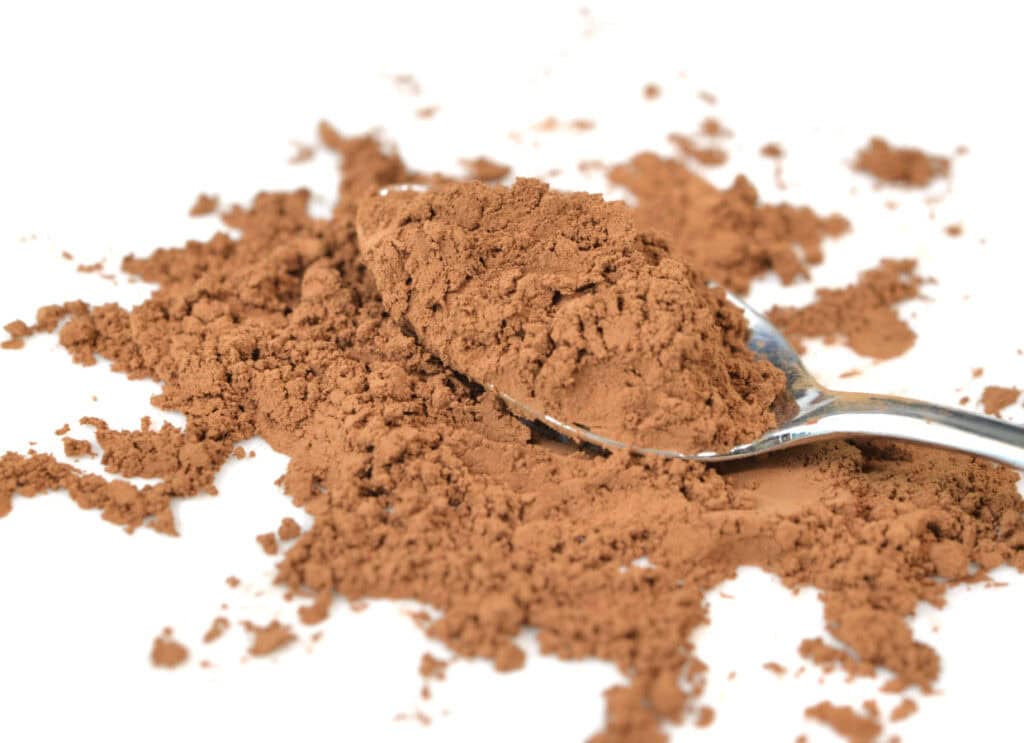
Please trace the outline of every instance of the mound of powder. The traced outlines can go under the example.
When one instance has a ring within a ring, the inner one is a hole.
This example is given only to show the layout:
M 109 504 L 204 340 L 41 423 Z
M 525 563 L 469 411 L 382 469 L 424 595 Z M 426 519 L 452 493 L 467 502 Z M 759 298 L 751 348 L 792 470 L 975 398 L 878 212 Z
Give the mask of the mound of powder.
M 607 203 L 598 195 L 556 193 L 536 180 L 518 180 L 511 189 L 471 184 L 450 185 L 428 193 L 398 192 L 364 201 L 358 217 L 359 242 L 389 313 L 408 323 L 420 341 L 450 367 L 533 408 L 567 422 L 579 423 L 598 434 L 639 446 L 695 452 L 722 451 L 754 439 L 777 423 L 771 407 L 784 389 L 784 374 L 746 349 L 747 329 L 741 311 L 726 300 L 721 290 L 710 290 L 689 266 L 667 257 L 665 246 L 634 227 L 631 211 L 621 203 Z
M 820 263 L 823 258 L 821 244 L 824 238 L 842 235 L 850 227 L 845 219 L 837 215 L 822 218 L 806 207 L 760 204 L 756 188 L 740 175 L 728 189 L 721 190 L 677 161 L 643 152 L 609 172 L 611 182 L 626 187 L 636 198 L 636 222 L 641 229 L 655 231 L 668 240 L 670 256 L 691 264 L 706 277 L 738 292 L 746 292 L 752 279 L 772 270 L 786 283 L 807 275 L 806 265 Z
M 839 289 L 817 288 L 814 301 L 803 307 L 774 307 L 766 315 L 785 334 L 797 349 L 802 349 L 802 339 L 818 337 L 830 343 L 841 340 L 859 354 L 879 359 L 886 359 L 901 355 L 913 346 L 917 334 L 898 316 L 894 305 L 918 296 L 923 280 L 915 274 L 916 261 L 912 259 L 883 259 L 878 266 L 862 273 L 855 284 Z
M 883 138 L 874 136 L 864 148 L 857 153 L 854 169 L 871 175 L 883 182 L 918 187 L 928 186 L 934 179 L 948 176 L 951 163 L 948 158 L 928 154 L 917 148 L 892 146 Z
M 703 595 L 744 565 L 761 566 L 788 585 L 818 588 L 828 631 L 857 662 L 891 669 L 898 684 L 931 687 L 939 677 L 939 657 L 907 623 L 922 601 L 941 606 L 949 580 L 967 577 L 969 567 L 1024 566 L 1024 512 L 1014 471 L 972 457 L 883 441 L 833 442 L 719 467 L 617 453 L 607 456 L 564 444 L 510 416 L 492 395 L 466 383 L 421 347 L 386 310 L 365 265 L 354 222 L 359 199 L 381 187 L 413 178 L 400 159 L 367 137 L 350 138 L 325 130 L 344 162 L 341 198 L 330 220 L 308 215 L 309 192 L 264 193 L 223 217 L 236 232 L 125 260 L 125 269 L 157 285 L 149 299 L 134 308 L 75 304 L 42 312 L 36 329 L 53 332 L 64 315 L 59 340 L 81 364 L 104 355 L 118 372 L 157 380 L 156 405 L 183 413 L 187 424 L 176 433 L 140 429 L 96 438 L 116 448 L 135 439 L 177 455 L 160 459 L 158 482 L 141 487 L 80 472 L 44 454 L 8 454 L 0 458 L 0 516 L 17 517 L 15 493 L 28 496 L 66 487 L 76 502 L 119 524 L 174 530 L 171 502 L 212 487 L 212 475 L 241 441 L 258 435 L 289 458 L 283 493 L 307 513 L 311 524 L 281 555 L 276 578 L 297 595 L 398 598 L 420 600 L 438 610 L 426 631 L 460 655 L 489 658 L 501 671 L 517 668 L 526 658 L 517 643 L 520 630 L 533 627 L 541 652 L 567 659 L 594 657 L 615 663 L 623 679 L 606 693 L 606 719 L 593 740 L 603 743 L 664 742 L 666 722 L 715 718 L 700 698 L 705 667 L 693 650 L 692 633 L 708 619 Z M 277 646 L 291 631 L 279 623 L 259 648 Z M 126 451 L 107 462 L 134 472 L 141 464 Z

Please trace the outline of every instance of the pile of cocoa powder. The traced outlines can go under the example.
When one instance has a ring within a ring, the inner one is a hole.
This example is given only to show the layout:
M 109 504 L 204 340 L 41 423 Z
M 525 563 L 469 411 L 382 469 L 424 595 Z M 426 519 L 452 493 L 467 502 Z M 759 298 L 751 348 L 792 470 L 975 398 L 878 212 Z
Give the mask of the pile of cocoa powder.
M 83 365 L 108 357 L 115 371 L 161 384 L 155 405 L 185 414 L 186 426 L 119 432 L 92 418 L 109 478 L 86 474 L 48 455 L 8 453 L 0 460 L 0 517 L 12 511 L 14 493 L 29 497 L 60 488 L 113 523 L 175 533 L 171 501 L 214 490 L 213 477 L 240 441 L 258 435 L 290 458 L 282 489 L 314 522 L 281 556 L 276 577 L 291 590 L 316 597 L 297 611 L 301 620 L 315 622 L 326 616 L 332 595 L 417 599 L 440 611 L 426 631 L 461 655 L 490 658 L 499 671 L 515 670 L 526 660 L 516 638 L 525 627 L 535 628 L 541 651 L 565 659 L 595 657 L 616 663 L 624 681 L 606 692 L 606 719 L 594 742 L 662 741 L 665 721 L 709 724 L 715 713 L 700 699 L 705 666 L 694 653 L 690 634 L 707 619 L 704 593 L 745 565 L 759 566 L 791 585 L 819 588 L 830 638 L 807 642 L 807 655 L 865 675 L 881 667 L 893 672 L 890 691 L 935 685 L 941 665 L 935 650 L 912 634 L 908 622 L 920 600 L 941 606 L 948 584 L 1002 564 L 1024 568 L 1024 514 L 1015 471 L 972 457 L 882 440 L 838 441 L 735 464 L 711 466 L 574 446 L 515 418 L 494 395 L 444 364 L 474 327 L 463 313 L 445 310 L 445 322 L 432 326 L 417 314 L 453 304 L 464 281 L 417 248 L 395 272 L 362 243 L 355 221 L 360 204 L 385 185 L 424 180 L 371 137 L 345 137 L 325 124 L 320 137 L 343 160 L 339 200 L 329 220 L 309 216 L 309 192 L 265 193 L 221 216 L 236 233 L 124 260 L 123 270 L 157 285 L 150 298 L 134 308 L 73 302 L 41 309 L 36 322 L 7 326 L 16 341 L 34 332 L 59 332 L 60 343 Z M 610 265 L 679 266 L 658 281 L 684 281 L 683 302 L 705 313 L 719 296 L 699 288 L 693 272 L 741 291 L 768 270 L 791 282 L 823 258 L 822 241 L 848 228 L 841 216 L 821 217 L 802 207 L 762 205 L 751 183 L 741 178 L 722 192 L 677 162 L 645 153 L 611 172 L 638 197 L 635 213 L 590 197 L 557 196 L 533 181 L 502 190 L 460 186 L 411 200 L 409 213 L 423 217 L 415 228 L 439 250 L 483 250 L 425 219 L 424 204 L 452 209 L 451 219 L 482 224 L 501 249 L 522 251 L 511 269 L 527 261 L 532 246 L 513 239 L 522 225 L 477 207 L 516 197 L 548 205 L 561 228 L 535 247 L 558 255 L 563 279 L 579 293 L 587 282 L 568 271 L 573 260 L 594 269 L 585 247 L 618 251 Z M 798 312 L 777 314 L 795 336 L 847 334 L 870 352 L 869 329 L 843 323 L 846 295 L 821 294 L 817 303 L 831 319 L 818 326 Z M 885 291 L 850 291 L 854 307 L 887 307 L 916 288 L 903 266 L 882 268 Z M 875 737 L 881 726 L 866 712 L 821 703 L 807 713 L 853 735 Z M 292 631 L 281 624 L 258 629 L 252 652 L 268 652 L 290 642 Z M 153 661 L 171 665 L 185 660 L 184 650 L 167 634 L 154 643 Z M 551 322 L 553 291 L 544 272 L 522 272 L 549 301 L 530 322 Z M 725 311 L 713 324 L 728 340 L 743 330 Z M 648 318 L 637 332 L 656 336 L 664 328 Z M 396 275 L 411 281 L 408 296 L 393 292 Z M 155 477 L 158 483 L 137 487 L 120 477 Z M 585 356 L 599 346 L 589 335 L 579 347 Z M 428 330 L 439 359 L 416 336 Z

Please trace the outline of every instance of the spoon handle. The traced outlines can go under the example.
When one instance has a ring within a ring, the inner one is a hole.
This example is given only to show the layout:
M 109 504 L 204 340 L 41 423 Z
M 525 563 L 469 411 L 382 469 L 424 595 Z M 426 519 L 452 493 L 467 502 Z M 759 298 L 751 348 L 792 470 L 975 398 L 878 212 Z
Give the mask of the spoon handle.
M 876 436 L 908 440 L 966 452 L 997 461 L 1024 471 L 1024 428 L 989 417 L 904 398 L 870 394 L 829 391 L 829 401 L 807 415 L 796 427 L 810 437 L 845 435 L 856 436 Z

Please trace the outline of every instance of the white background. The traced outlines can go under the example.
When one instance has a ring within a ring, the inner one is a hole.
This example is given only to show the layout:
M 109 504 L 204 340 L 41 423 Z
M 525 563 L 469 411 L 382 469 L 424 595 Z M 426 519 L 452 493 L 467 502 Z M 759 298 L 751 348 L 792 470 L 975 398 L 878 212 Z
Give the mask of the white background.
M 321 153 L 307 165 L 287 165 L 292 140 L 311 142 L 315 122 L 324 116 L 351 134 L 379 126 L 415 168 L 455 172 L 460 158 L 488 154 L 529 176 L 561 168 L 557 187 L 606 190 L 602 176 L 577 173 L 580 159 L 621 160 L 644 148 L 668 152 L 667 132 L 692 132 L 711 113 L 735 131 L 729 164 L 709 174 L 720 186 L 746 172 L 769 201 L 786 199 L 849 216 L 855 232 L 827 246 L 827 262 L 812 273 L 816 285 L 844 284 L 882 256 L 915 256 L 936 283 L 903 311 L 921 337 L 910 355 L 878 365 L 840 348 L 812 347 L 807 363 L 829 385 L 911 395 L 951 405 L 987 385 L 1024 383 L 1019 179 L 1024 167 L 1018 77 L 1024 61 L 1009 3 L 796 5 L 785 3 L 591 4 L 589 17 L 575 4 L 377 4 L 345 10 L 290 3 L 275 7 L 181 2 L 164 6 L 12 3 L 0 9 L 0 321 L 30 319 L 38 305 L 71 298 L 132 304 L 146 296 L 146 286 L 75 273 L 74 265 L 104 259 L 113 270 L 122 255 L 212 235 L 218 222 L 185 216 L 199 190 L 242 202 L 258 190 L 311 186 L 326 211 L 336 184 L 334 160 Z M 401 606 L 380 602 L 359 613 L 338 602 L 318 644 L 304 639 L 275 658 L 244 661 L 247 636 L 238 626 L 212 647 L 198 642 L 213 616 L 295 623 L 294 610 L 270 584 L 273 564 L 252 539 L 295 511 L 272 483 L 284 470 L 285 458 L 252 441 L 257 457 L 226 466 L 217 482 L 221 496 L 192 499 L 176 508 L 180 540 L 142 531 L 131 537 L 60 495 L 15 499 L 13 513 L 0 522 L 0 739 L 9 740 L 240 738 L 259 740 L 288 735 L 335 741 L 580 740 L 599 729 L 603 690 L 619 676 L 602 662 L 562 663 L 530 652 L 525 671 L 499 676 L 484 662 L 459 661 L 424 703 L 416 670 L 421 652 L 448 653 L 423 638 Z M 803 708 L 824 699 L 860 705 L 886 678 L 851 683 L 810 670 L 793 679 L 799 640 L 823 633 L 820 606 L 812 590 L 793 596 L 753 569 L 709 596 L 712 624 L 698 634 L 698 653 L 711 665 L 706 701 L 718 711 L 714 726 L 673 732 L 679 740 L 835 739 L 829 731 L 803 719 Z M 921 608 L 914 630 L 941 652 L 944 670 L 936 696 L 919 698 L 921 713 L 889 729 L 905 740 L 1018 740 L 1024 579 L 999 570 L 1007 588 L 956 588 L 945 611 Z M 149 407 L 155 385 L 73 365 L 53 337 L 39 337 L 21 351 L 0 353 L 0 450 L 61 451 L 54 429 L 88 414 L 131 428 L 143 414 L 180 422 Z M 877 190 L 847 167 L 854 151 L 875 133 L 947 154 L 963 143 L 971 152 L 955 162 L 951 193 Z M 193 650 L 189 665 L 169 673 L 148 665 L 151 639 L 167 624 Z M 757 305 L 809 300 L 810 283 L 783 289 L 767 279 L 751 295 Z M 549 116 L 594 119 L 597 128 L 586 134 L 530 132 L 530 126 Z M 756 154 L 768 140 L 785 145 L 785 194 L 773 187 L 772 164 Z M 414 74 L 423 92 L 410 97 L 391 82 L 394 74 Z M 663 86 L 662 99 L 645 102 L 640 89 L 650 81 Z M 433 718 L 429 726 L 393 718 L 418 710 Z M 782 680 L 760 667 L 769 660 L 791 669 Z M 951 222 L 965 225 L 959 240 L 942 233 Z M 414 114 L 428 104 L 440 107 L 431 121 Z M 713 108 L 697 97 L 702 89 L 719 97 Z M 229 574 L 243 579 L 237 590 L 224 585 Z M 1024 421 L 1019 402 L 1006 416 Z

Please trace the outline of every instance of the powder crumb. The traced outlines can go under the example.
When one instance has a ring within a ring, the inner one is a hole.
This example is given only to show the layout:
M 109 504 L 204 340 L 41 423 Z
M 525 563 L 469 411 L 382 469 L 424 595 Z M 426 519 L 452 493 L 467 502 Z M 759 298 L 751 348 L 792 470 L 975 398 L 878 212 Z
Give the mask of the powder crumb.
M 59 428 L 54 431 L 55 436 L 62 436 L 68 433 L 71 428 L 69 424 L 65 423 Z
M 912 259 L 883 259 L 876 268 L 863 272 L 856 283 L 840 289 L 823 288 L 816 290 L 815 299 L 811 304 L 800 308 L 774 306 L 768 313 L 769 318 L 799 350 L 805 338 L 822 337 L 826 343 L 842 342 L 861 355 L 881 359 L 889 359 L 903 354 L 913 346 L 917 334 L 897 315 L 895 305 L 918 296 L 923 280 L 916 273 L 916 261 Z
M 424 679 L 443 680 L 445 679 L 448 663 L 428 653 L 424 653 L 421 658 L 419 666 L 419 673 Z
M 596 125 L 592 120 L 584 119 L 575 119 L 570 121 L 568 125 L 570 130 L 577 132 L 585 132 L 594 129 Z
M 958 404 L 962 406 L 968 404 L 969 400 L 968 396 L 964 395 L 959 399 Z
M 240 581 L 237 577 L 233 576 L 229 576 L 225 581 L 227 585 L 231 588 L 235 588 L 240 585 Z
M 74 256 L 70 253 L 67 251 L 61 251 L 60 255 L 64 260 L 68 261 L 72 261 L 74 260 Z
M 294 149 L 293 153 L 287 162 L 293 165 L 305 163 L 311 161 L 315 155 L 315 148 L 311 145 L 295 142 L 291 143 Z
M 774 143 L 767 143 L 761 147 L 760 154 L 764 157 L 772 159 L 780 159 L 784 157 L 785 153 L 781 145 Z
M 297 639 L 290 627 L 275 620 L 269 624 L 261 627 L 250 622 L 243 622 L 244 628 L 253 634 L 253 641 L 248 652 L 253 656 L 266 656 L 292 643 Z
M 840 373 L 839 377 L 843 379 L 853 378 L 858 376 L 862 374 L 862 371 L 858 369 L 850 369 L 841 373 Z
M 680 134 L 670 134 L 669 139 L 683 154 L 706 166 L 716 166 L 725 163 L 728 159 L 728 154 L 722 149 L 716 146 L 703 147 L 694 142 L 693 138 Z
M 440 109 L 438 105 L 433 105 L 429 106 L 425 106 L 417 109 L 416 116 L 421 119 L 426 120 L 432 119 L 437 114 Z
M 781 676 L 786 674 L 786 668 L 782 665 L 774 661 L 770 661 L 763 664 L 763 668 L 774 674 Z
M 1014 387 L 1006 387 L 991 385 L 984 389 L 980 401 L 986 414 L 993 415 L 997 417 L 1001 417 L 1001 411 L 1013 404 L 1020 398 L 1021 390 Z
M 76 271 L 80 273 L 96 273 L 101 271 L 104 267 L 105 261 L 102 260 L 95 263 L 79 265 L 76 267 Z
M 894 707 L 890 714 L 890 721 L 894 722 L 898 722 L 908 718 L 918 710 L 918 705 L 912 698 L 903 698 L 898 705 Z
M 63 437 L 63 449 L 66 456 L 74 458 L 83 457 L 90 457 L 95 456 L 90 442 L 85 440 L 77 439 L 69 437 Z
M 661 90 L 660 86 L 654 83 L 649 83 L 644 86 L 642 91 L 644 99 L 649 100 L 649 101 L 658 99 L 661 95 Z
M 256 540 L 267 555 L 273 555 L 277 554 L 278 546 L 275 535 L 272 531 L 256 536 Z
M 278 538 L 283 541 L 287 541 L 297 538 L 301 533 L 301 528 L 295 519 L 288 517 L 284 517 L 281 522 L 278 528 L 277 533 Z
M 240 446 L 234 448 L 232 453 L 236 460 L 243 460 L 246 456 L 245 450 Z
M 984 368 L 982 367 L 972 368 L 971 372 L 972 378 L 976 379 L 981 377 L 984 373 Z
M 908 186 L 921 187 L 929 185 L 934 179 L 947 176 L 949 172 L 949 162 L 948 158 L 928 154 L 916 148 L 902 147 L 893 147 L 885 140 L 879 137 L 873 137 L 865 148 L 858 152 L 854 166 L 855 170 L 871 174 L 880 182 L 900 184 Z
M 709 105 L 715 105 L 717 102 L 717 97 L 713 94 L 707 91 L 700 91 L 697 95 L 698 98 Z
M 303 624 L 310 625 L 316 624 L 321 622 L 328 618 L 333 596 L 332 592 L 328 590 L 320 590 L 313 603 L 307 606 L 300 606 L 297 610 L 297 615 L 299 619 Z
M 874 668 L 872 664 L 859 660 L 847 651 L 827 644 L 821 637 L 802 640 L 798 650 L 801 656 L 817 665 L 827 673 L 841 667 L 851 677 L 863 676 L 870 677 L 874 675 Z
M 219 206 L 219 196 L 201 193 L 197 196 L 188 214 L 193 217 L 205 216 L 216 212 Z
M 226 618 L 221 616 L 215 618 L 206 632 L 203 637 L 203 643 L 211 643 L 217 640 L 227 631 L 230 626 L 230 621 Z
M 949 224 L 945 229 L 945 233 L 949 236 L 954 238 L 959 237 L 963 234 L 963 229 L 962 225 L 958 224 Z
M 165 628 L 162 634 L 154 639 L 150 656 L 152 664 L 157 667 L 166 668 L 174 668 L 184 663 L 188 657 L 188 650 L 184 645 L 174 639 L 173 632 L 170 628 Z
M 702 728 L 709 727 L 715 721 L 715 711 L 712 707 L 704 705 L 700 707 L 697 713 L 695 724 L 697 727 Z
M 463 167 L 467 172 L 470 179 L 477 180 L 484 182 L 494 182 L 502 180 L 511 173 L 511 168 L 507 166 L 485 157 L 478 157 L 474 159 L 465 159 L 460 161 Z
M 805 717 L 820 722 L 830 727 L 839 735 L 851 743 L 870 743 L 876 740 L 883 730 L 880 723 L 869 716 L 858 714 L 851 706 L 840 706 L 824 701 L 805 710 Z

